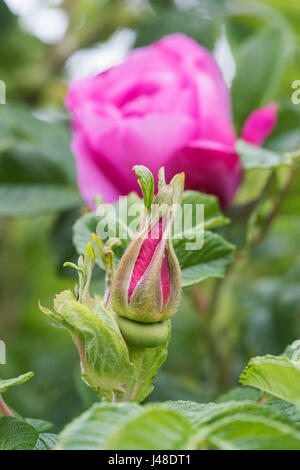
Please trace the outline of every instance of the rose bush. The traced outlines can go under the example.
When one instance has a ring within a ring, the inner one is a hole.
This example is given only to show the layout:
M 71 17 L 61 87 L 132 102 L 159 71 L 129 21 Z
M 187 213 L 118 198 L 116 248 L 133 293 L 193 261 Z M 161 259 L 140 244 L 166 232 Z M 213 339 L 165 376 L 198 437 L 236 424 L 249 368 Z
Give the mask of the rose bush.
M 65 103 L 73 118 L 73 151 L 76 156 L 79 188 L 86 202 L 92 207 L 95 194 L 101 194 L 105 202 L 111 202 L 137 188 L 135 177 L 131 169 L 136 163 L 145 165 L 156 175 L 160 166 L 165 166 L 167 179 L 184 170 L 186 177 L 186 187 L 217 195 L 224 207 L 231 203 L 240 182 L 242 173 L 238 155 L 235 150 L 236 135 L 232 124 L 230 95 L 218 66 L 210 53 L 193 40 L 181 34 L 172 34 L 147 47 L 134 50 L 124 63 L 94 77 L 72 82 Z M 241 135 L 250 143 L 261 144 L 272 130 L 276 122 L 276 104 L 272 103 L 265 108 L 255 111 L 246 122 Z

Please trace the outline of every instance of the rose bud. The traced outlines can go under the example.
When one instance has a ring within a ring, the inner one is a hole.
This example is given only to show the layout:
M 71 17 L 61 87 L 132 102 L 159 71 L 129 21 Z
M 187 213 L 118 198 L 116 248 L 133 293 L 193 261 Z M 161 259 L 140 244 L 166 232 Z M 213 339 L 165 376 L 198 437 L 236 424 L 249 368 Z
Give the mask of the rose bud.
M 143 224 L 123 255 L 113 280 L 109 302 L 109 306 L 117 315 L 117 320 L 124 338 L 129 342 L 137 346 L 148 347 L 153 347 L 167 340 L 169 332 L 169 322 L 166 321 L 176 312 L 180 298 L 181 288 L 181 270 L 172 243 L 172 225 L 174 217 L 174 207 L 180 200 L 182 195 L 184 175 L 180 174 L 173 178 L 172 183 L 161 188 L 151 207 L 151 214 Z

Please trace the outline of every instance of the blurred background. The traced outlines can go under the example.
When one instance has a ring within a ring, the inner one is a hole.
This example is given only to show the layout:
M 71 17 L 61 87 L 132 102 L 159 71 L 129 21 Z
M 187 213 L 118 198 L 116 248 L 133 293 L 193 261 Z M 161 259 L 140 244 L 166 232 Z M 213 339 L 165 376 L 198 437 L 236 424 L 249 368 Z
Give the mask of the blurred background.
M 232 93 L 234 122 L 238 133 L 250 111 L 275 99 L 280 103 L 279 122 L 266 147 L 280 151 L 292 151 L 300 146 L 300 104 L 292 104 L 293 83 L 300 78 L 300 0 L 225 1 L 218 0 L 0 0 L 0 79 L 6 84 L 6 104 L 0 104 L 0 338 L 7 344 L 7 365 L 0 365 L 0 378 L 9 378 L 33 369 L 35 376 L 29 383 L 8 393 L 6 401 L 22 415 L 41 418 L 54 422 L 57 430 L 97 399 L 81 381 L 77 354 L 70 337 L 64 330 L 53 327 L 38 310 L 38 300 L 50 308 L 54 293 L 75 286 L 71 270 L 62 270 L 62 262 L 77 259 L 72 243 L 72 224 L 85 208 L 77 189 L 74 160 L 69 148 L 70 140 L 69 119 L 63 103 L 69 80 L 95 74 L 121 62 L 132 48 L 146 45 L 171 32 L 183 32 L 211 50 L 219 64 Z M 226 235 L 239 245 L 239 261 L 221 286 L 214 280 L 205 281 L 198 290 L 190 289 L 184 294 L 179 312 L 174 317 L 172 338 L 167 361 L 156 379 L 156 387 L 149 400 L 184 399 L 208 401 L 236 386 L 238 377 L 251 356 L 281 353 L 287 344 L 300 337 L 300 252 L 300 173 L 296 172 L 287 193 L 261 242 L 246 256 L 244 227 L 245 220 L 238 210 L 233 214 L 233 226 Z M 255 192 L 260 176 L 252 172 L 245 179 L 243 189 L 237 197 L 237 204 L 247 203 Z M 216 287 L 220 291 L 218 309 L 212 320 L 207 313 L 207 300 Z

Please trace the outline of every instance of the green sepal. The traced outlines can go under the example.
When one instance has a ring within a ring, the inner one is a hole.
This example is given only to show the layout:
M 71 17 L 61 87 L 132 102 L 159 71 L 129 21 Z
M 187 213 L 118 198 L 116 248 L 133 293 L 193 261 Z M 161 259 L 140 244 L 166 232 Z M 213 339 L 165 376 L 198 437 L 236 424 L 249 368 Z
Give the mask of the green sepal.
M 158 176 L 158 190 L 159 190 L 166 185 L 165 175 L 165 171 L 164 167 L 162 167 L 159 169 Z
M 3 393 L 8 389 L 15 386 L 20 385 L 26 382 L 31 379 L 34 375 L 34 374 L 35 373 L 30 371 L 15 378 L 10 379 L 0 380 L 0 393 Z
M 154 179 L 152 174 L 150 170 L 144 166 L 142 165 L 137 165 L 132 168 L 135 172 L 137 177 L 143 194 L 145 208 L 149 210 L 151 206 L 153 200 L 154 194 Z

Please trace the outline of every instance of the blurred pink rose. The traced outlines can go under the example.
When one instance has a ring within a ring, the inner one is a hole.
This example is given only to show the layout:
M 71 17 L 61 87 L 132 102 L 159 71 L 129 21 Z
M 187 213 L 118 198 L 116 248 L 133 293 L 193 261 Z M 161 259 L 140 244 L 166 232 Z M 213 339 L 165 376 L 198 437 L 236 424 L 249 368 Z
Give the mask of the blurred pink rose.
M 132 170 L 133 165 L 144 164 L 156 175 L 160 166 L 165 166 L 167 180 L 180 171 L 186 172 L 186 187 L 217 195 L 224 207 L 231 203 L 240 182 L 242 173 L 239 158 L 234 149 L 236 138 L 232 122 L 230 95 L 217 64 L 210 53 L 193 40 L 181 34 L 173 34 L 149 46 L 134 50 L 124 63 L 94 77 L 71 82 L 65 105 L 73 115 L 73 136 L 72 149 L 76 157 L 79 188 L 86 202 L 92 207 L 95 194 L 101 194 L 105 202 L 111 202 L 133 190 L 138 190 L 135 174 Z M 276 121 L 276 105 L 272 104 L 267 107 L 252 113 L 245 125 L 242 135 L 249 142 L 260 145 L 273 129 Z

